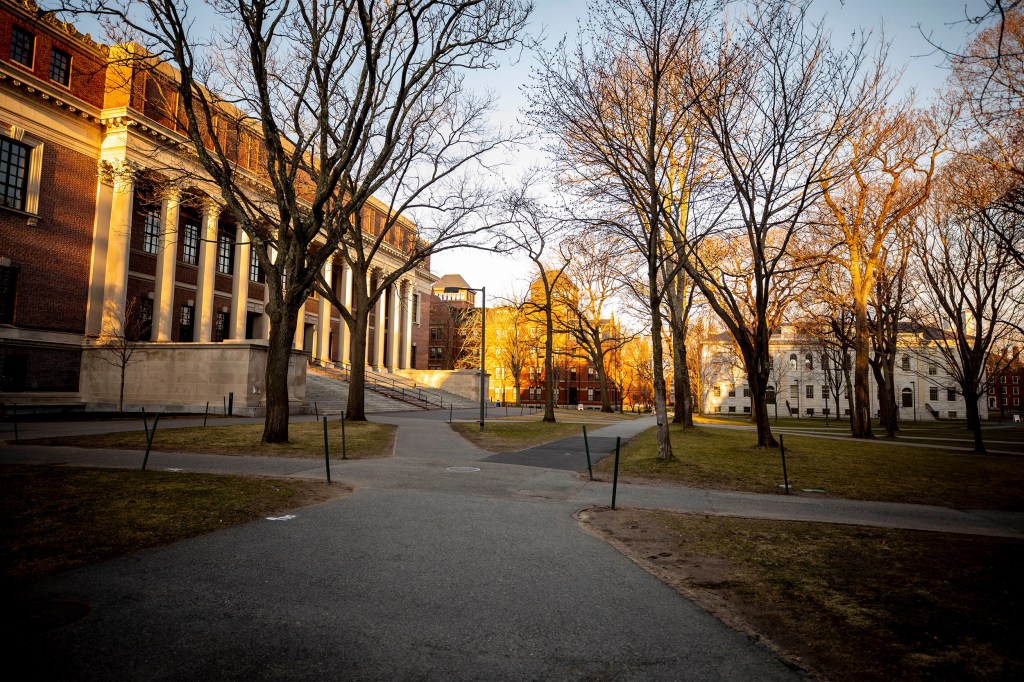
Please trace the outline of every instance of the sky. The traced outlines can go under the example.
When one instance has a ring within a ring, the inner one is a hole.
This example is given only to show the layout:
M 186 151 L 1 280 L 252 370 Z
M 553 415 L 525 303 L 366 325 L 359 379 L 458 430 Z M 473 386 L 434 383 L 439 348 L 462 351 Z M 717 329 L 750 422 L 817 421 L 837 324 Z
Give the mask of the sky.
M 965 16 L 981 14 L 985 6 L 984 0 L 812 0 L 811 11 L 823 17 L 838 42 L 861 28 L 877 33 L 881 27 L 891 41 L 890 56 L 892 65 L 906 65 L 900 88 L 917 90 L 920 104 L 941 86 L 947 74 L 942 53 L 930 44 L 922 34 L 930 35 L 933 42 L 952 50 L 959 49 L 974 28 L 964 21 Z M 532 263 L 524 257 L 506 257 L 477 250 L 459 249 L 436 254 L 431 260 L 431 271 L 439 276 L 450 273 L 461 274 L 472 287 L 487 287 L 491 301 L 512 293 L 513 288 L 522 291 L 535 276 Z M 526 101 L 521 88 L 529 82 L 530 68 L 536 62 L 529 52 L 516 52 L 495 72 L 472 75 L 469 80 L 471 87 L 492 90 L 499 100 L 493 123 L 506 126 L 522 123 Z M 553 46 L 566 35 L 575 36 L 579 22 L 586 19 L 588 0 L 536 0 L 529 28 L 532 35 L 545 35 L 545 45 Z M 512 180 L 541 158 L 535 141 L 510 155 L 505 169 L 506 179 Z M 79 29 L 102 36 L 102 30 L 84 16 L 74 20 Z
M 932 41 L 949 49 L 958 49 L 974 28 L 962 21 L 967 14 L 979 15 L 984 8 L 984 0 L 813 0 L 811 12 L 820 12 L 838 42 L 859 28 L 878 32 L 881 27 L 892 42 L 890 56 L 892 65 L 905 65 L 901 89 L 916 88 L 919 103 L 928 99 L 947 77 L 942 53 L 929 44 L 922 32 L 931 36 Z M 487 287 L 490 300 L 511 294 L 513 287 L 521 291 L 536 275 L 533 264 L 524 257 L 507 257 L 473 250 L 461 249 L 437 254 L 431 259 L 431 271 L 440 276 L 449 273 L 460 273 L 472 287 Z M 528 82 L 532 56 L 524 53 L 516 62 L 510 61 L 486 77 L 486 84 L 501 84 L 493 89 L 500 98 L 495 121 L 505 126 L 523 120 L 522 110 L 526 103 L 521 88 Z M 588 1 L 584 0 L 536 0 L 536 8 L 531 20 L 531 31 L 544 31 L 547 44 L 553 45 L 566 34 L 574 35 L 579 21 L 585 19 Z M 519 151 L 509 165 L 508 173 L 515 175 L 539 157 L 532 145 L 527 149 Z

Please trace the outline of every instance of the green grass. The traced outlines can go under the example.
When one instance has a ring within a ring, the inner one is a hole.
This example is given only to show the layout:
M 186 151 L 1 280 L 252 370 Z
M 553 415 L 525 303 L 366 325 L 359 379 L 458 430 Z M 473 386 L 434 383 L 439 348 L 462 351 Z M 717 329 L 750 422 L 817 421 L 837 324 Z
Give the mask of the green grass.
M 619 512 L 599 512 L 594 516 L 617 515 L 611 534 L 631 546 L 640 535 L 656 535 L 661 552 L 640 557 L 668 571 L 678 570 L 685 589 L 725 600 L 730 613 L 832 679 L 869 680 L 958 680 L 1021 679 L 1024 674 L 1024 653 L 1017 638 L 1024 593 L 1018 570 L 1024 563 L 1024 542 L 1019 540 L 822 524 L 705 517 L 623 509 Z
M 930 504 L 963 508 L 1024 510 L 1024 459 L 1012 456 L 978 455 L 921 447 L 902 446 L 888 441 L 835 440 L 785 434 L 786 458 L 790 485 L 796 489 L 822 489 L 830 496 L 854 499 Z M 620 476 L 656 480 L 694 487 L 764 493 L 782 493 L 783 474 L 779 450 L 754 448 L 754 432 L 704 427 L 686 430 L 672 425 L 670 432 L 676 460 L 667 462 L 658 460 L 655 429 L 647 430 L 621 448 Z M 606 478 L 610 478 L 612 459 L 607 457 L 596 468 Z
M 157 429 L 153 444 L 153 451 L 184 452 L 230 455 L 307 458 L 323 458 L 323 422 L 294 422 L 289 425 L 289 443 L 267 444 L 261 442 L 264 426 L 260 424 Z M 392 454 L 397 426 L 370 422 L 345 422 L 346 457 L 353 459 L 386 457 Z M 40 444 L 100 448 L 127 449 L 146 449 L 145 433 L 141 431 L 42 439 L 28 442 Z M 329 446 L 332 459 L 342 456 L 341 420 L 328 421 Z
M 626 420 L 633 420 L 645 415 L 626 412 L 603 413 L 597 410 L 582 410 L 563 408 L 556 408 L 554 411 L 557 422 L 588 423 L 608 423 Z M 543 420 L 543 409 L 527 408 L 524 412 L 517 407 L 509 406 L 507 417 L 501 416 L 489 416 L 488 420 L 537 421 Z
M 151 471 L 132 471 L 44 466 L 2 465 L 3 489 L 0 510 L 5 522 L 0 525 L 0 573 L 6 581 L 40 577 L 223 528 L 340 495 L 349 490 L 347 486 L 322 482 Z
M 514 452 L 537 445 L 581 434 L 582 430 L 580 423 L 551 423 L 536 421 L 523 422 L 499 421 L 487 421 L 484 432 L 479 431 L 479 423 L 452 423 L 451 426 L 455 431 L 474 444 L 486 450 L 494 452 Z

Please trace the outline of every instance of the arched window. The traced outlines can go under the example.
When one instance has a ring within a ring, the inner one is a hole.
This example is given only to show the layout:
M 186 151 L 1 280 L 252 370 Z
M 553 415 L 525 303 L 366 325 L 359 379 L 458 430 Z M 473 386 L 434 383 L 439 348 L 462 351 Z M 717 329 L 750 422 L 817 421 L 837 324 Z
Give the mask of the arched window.
M 797 355 L 795 354 L 791 354 L 790 357 L 790 369 L 795 371 L 797 368 Z
M 813 370 L 813 358 L 812 354 L 808 353 L 805 357 L 805 369 L 809 371 Z
M 766 404 L 776 404 L 776 390 L 774 385 L 771 384 L 766 387 L 765 400 Z
M 901 362 L 901 367 L 902 371 L 909 372 L 911 369 L 911 365 L 909 356 L 903 355 Z
M 912 389 L 908 387 L 903 389 L 901 393 L 902 397 L 902 407 L 908 408 L 913 407 L 913 393 Z

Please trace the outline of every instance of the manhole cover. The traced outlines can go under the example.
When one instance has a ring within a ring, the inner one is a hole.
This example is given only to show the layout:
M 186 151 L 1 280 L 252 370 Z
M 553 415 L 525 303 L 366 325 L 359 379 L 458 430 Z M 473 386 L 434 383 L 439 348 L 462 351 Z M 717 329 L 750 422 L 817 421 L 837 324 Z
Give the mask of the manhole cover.
M 447 466 L 446 471 L 456 473 L 471 473 L 480 471 L 480 468 L 468 466 L 453 466 L 448 468 Z

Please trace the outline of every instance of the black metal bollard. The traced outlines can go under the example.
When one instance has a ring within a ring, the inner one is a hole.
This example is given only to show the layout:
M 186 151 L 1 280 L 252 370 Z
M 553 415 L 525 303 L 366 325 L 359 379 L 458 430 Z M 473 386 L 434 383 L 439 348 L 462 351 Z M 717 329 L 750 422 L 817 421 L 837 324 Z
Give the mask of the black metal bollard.
M 588 467 L 589 478 L 592 482 L 594 480 L 592 470 L 592 466 L 589 447 L 589 443 L 585 424 L 582 427 L 584 440 L 585 444 L 585 449 Z
M 147 428 L 147 446 L 142 467 L 142 471 L 145 471 L 147 466 L 148 460 L 155 435 L 160 414 L 157 413 L 154 420 L 154 424 L 151 431 Z
M 620 445 L 620 437 L 616 437 L 616 443 L 614 467 L 613 479 L 612 500 L 611 509 L 615 510 L 616 506 L 617 480 L 619 467 Z
M 327 484 L 331 483 L 330 465 L 329 454 L 329 448 L 328 429 L 327 418 L 325 415 L 323 418 L 324 444 L 324 452 L 326 472 Z
M 450 408 L 449 423 L 452 423 L 452 416 L 453 406 L 454 405 L 450 404 Z
M 228 401 L 227 412 L 230 417 L 233 413 L 233 392 L 229 392 L 228 397 Z
M 314 404 L 316 419 L 319 420 L 319 415 L 317 403 L 318 402 L 314 401 Z
M 784 477 L 784 482 L 785 494 L 789 495 L 790 493 L 788 481 L 788 474 L 786 464 L 785 455 L 784 438 L 780 433 L 779 439 L 782 462 Z
M 347 450 L 345 430 L 345 415 L 343 412 L 341 415 L 341 422 L 342 444 L 342 458 L 343 460 L 347 459 Z

